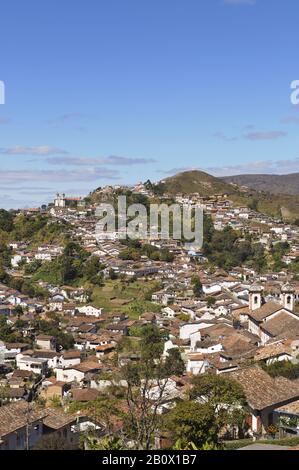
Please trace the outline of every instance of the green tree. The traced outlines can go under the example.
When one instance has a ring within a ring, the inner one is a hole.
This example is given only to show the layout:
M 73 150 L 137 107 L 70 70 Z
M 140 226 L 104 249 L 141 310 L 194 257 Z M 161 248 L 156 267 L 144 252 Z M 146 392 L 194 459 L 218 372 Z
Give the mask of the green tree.
M 192 401 L 184 401 L 180 403 L 164 417 L 163 428 L 169 433 L 173 441 L 177 443 L 181 448 L 188 449 L 194 445 L 198 449 L 202 449 L 208 444 L 216 447 L 218 443 L 218 430 L 214 413 L 212 408 L 206 404 L 202 404 Z
M 124 431 L 127 437 L 133 440 L 139 450 L 145 449 L 150 449 L 153 443 L 154 434 L 157 429 L 161 419 L 159 412 L 160 407 L 167 401 L 169 392 L 167 388 L 170 374 L 172 376 L 173 370 L 168 368 L 169 364 L 165 364 L 162 355 L 164 347 L 164 342 L 163 337 L 157 327 L 153 325 L 148 325 L 141 331 L 140 352 L 140 362 L 133 364 L 129 364 L 121 369 L 121 376 L 127 382 L 126 395 L 126 400 L 128 408 L 128 413 L 125 417 L 125 424 Z
M 200 375 L 193 378 L 193 387 L 190 393 L 190 398 L 195 400 L 199 398 L 203 399 L 206 404 L 211 408 L 215 416 L 217 427 L 219 432 L 227 425 L 237 425 L 241 426 L 243 422 L 246 410 L 246 399 L 242 388 L 239 383 L 228 377 L 221 375 L 205 374 L 207 375 Z
M 216 301 L 217 300 L 213 297 L 210 296 L 206 298 L 207 305 L 209 308 L 213 306 L 214 304 L 215 306 Z
M 184 374 L 185 370 L 185 365 L 180 352 L 178 348 L 173 348 L 169 350 L 168 351 L 168 355 L 166 358 L 165 363 L 165 367 L 166 371 L 169 376 L 173 375 L 180 376 Z
M 195 297 L 199 298 L 202 296 L 203 292 L 203 287 L 200 278 L 197 276 L 193 276 L 191 280 L 191 282 L 193 286 L 193 292 Z
M 11 232 L 13 229 L 13 220 L 14 222 L 13 214 L 3 209 L 0 209 L 0 230 L 2 230 L 6 232 Z

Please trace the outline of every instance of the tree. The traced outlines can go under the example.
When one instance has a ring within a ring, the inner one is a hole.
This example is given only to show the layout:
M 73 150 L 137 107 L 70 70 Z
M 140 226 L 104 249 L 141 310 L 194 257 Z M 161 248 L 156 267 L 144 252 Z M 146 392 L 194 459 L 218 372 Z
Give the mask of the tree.
M 246 399 L 242 388 L 239 383 L 228 377 L 220 375 L 205 374 L 207 375 L 200 375 L 193 378 L 193 387 L 190 393 L 191 399 L 201 399 L 212 409 L 216 419 L 217 427 L 219 433 L 226 425 L 236 425 L 240 426 L 243 422 L 246 412 Z
M 259 202 L 257 198 L 253 198 L 249 201 L 248 206 L 251 210 L 252 210 L 256 212 L 258 211 L 258 204 Z
M 69 405 L 69 413 L 75 413 L 79 411 L 84 411 L 85 416 L 90 416 L 94 421 L 104 427 L 107 437 L 112 438 L 115 436 L 116 430 L 115 425 L 117 426 L 118 419 L 122 417 L 123 413 L 118 406 L 119 405 L 118 400 L 114 395 L 113 397 L 112 391 L 108 388 L 105 393 L 100 394 L 96 400 L 85 402 L 87 403 L 79 402 L 74 402 Z
M 174 254 L 169 251 L 170 250 L 164 249 L 166 250 L 161 250 L 160 256 L 160 260 L 166 262 L 173 262 L 175 257 Z
M 213 306 L 214 304 L 215 306 L 216 301 L 217 300 L 213 297 L 210 296 L 206 298 L 207 303 L 207 307 L 209 307 L 209 308 Z
M 83 269 L 83 276 L 84 276 L 91 282 L 95 284 L 101 284 L 103 279 L 103 274 L 99 273 L 100 267 L 99 258 L 96 256 L 90 256 L 86 261 L 84 264 Z
M 178 348 L 173 348 L 168 350 L 168 356 L 166 357 L 165 364 L 165 368 L 168 374 L 168 375 L 172 375 L 181 376 L 185 371 L 185 364 L 181 356 L 181 354 Z
M 2 230 L 6 232 L 11 232 L 13 229 L 13 214 L 3 209 L 0 209 L 0 230 Z
M 110 280 L 116 280 L 118 277 L 117 273 L 111 268 L 109 271 L 109 276 Z
M 126 400 L 128 409 L 128 413 L 125 419 L 125 424 L 124 431 L 128 438 L 133 439 L 138 450 L 146 450 L 150 449 L 153 442 L 154 433 L 157 429 L 161 419 L 159 412 L 160 407 L 166 402 L 169 395 L 169 391 L 168 387 L 169 377 L 173 373 L 173 369 L 169 368 L 169 363 L 165 365 L 162 355 L 164 347 L 164 343 L 163 338 L 158 328 L 153 325 L 148 325 L 141 331 L 140 352 L 140 361 L 135 364 L 129 364 L 121 369 L 121 374 L 123 379 L 127 381 L 126 396 Z
M 9 387 L 7 386 L 1 385 L 0 388 L 0 407 L 5 404 L 8 400 L 10 396 L 9 389 Z
M 271 364 L 267 366 L 266 364 L 262 363 L 262 368 L 272 377 L 284 377 L 289 379 L 290 380 L 294 380 L 299 378 L 299 364 L 294 364 L 290 361 L 287 360 L 283 361 L 278 361 Z
M 191 282 L 193 286 L 193 292 L 195 297 L 201 297 L 203 292 L 203 287 L 199 277 L 197 276 L 193 276 L 191 280 Z
M 218 430 L 214 413 L 212 408 L 206 404 L 202 404 L 192 401 L 185 401 L 178 403 L 175 408 L 168 413 L 164 419 L 163 426 L 166 431 L 170 434 L 172 440 L 176 442 L 176 446 L 187 449 L 191 448 L 194 446 L 198 449 L 203 449 L 207 444 L 216 448 L 218 441 Z

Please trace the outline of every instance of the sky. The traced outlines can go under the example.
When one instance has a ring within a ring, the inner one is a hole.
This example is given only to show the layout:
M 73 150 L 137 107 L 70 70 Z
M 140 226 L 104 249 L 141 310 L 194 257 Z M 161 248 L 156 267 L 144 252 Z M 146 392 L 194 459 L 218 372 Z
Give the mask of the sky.
M 245 173 L 289 173 L 299 171 L 299 109 L 290 102 L 290 82 L 299 79 L 299 0 L 86 0 L 2 0 L 0 10 L 0 79 L 5 85 L 5 104 L 0 105 L 0 207 L 11 208 L 38 206 L 53 200 L 56 192 L 60 191 L 75 196 L 85 195 L 97 187 L 107 184 L 132 184 L 149 179 L 157 181 L 183 170 L 200 169 L 217 176 Z

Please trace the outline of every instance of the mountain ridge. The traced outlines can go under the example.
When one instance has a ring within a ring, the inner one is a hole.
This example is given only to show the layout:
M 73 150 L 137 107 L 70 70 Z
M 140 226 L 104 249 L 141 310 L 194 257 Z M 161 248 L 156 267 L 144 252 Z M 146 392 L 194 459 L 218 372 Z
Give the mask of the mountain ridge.
M 236 184 L 239 186 L 245 186 L 251 189 L 268 192 L 274 194 L 278 194 L 299 195 L 299 172 L 282 175 L 272 174 L 243 174 L 230 176 L 220 177 L 221 180 L 227 183 L 231 183 Z

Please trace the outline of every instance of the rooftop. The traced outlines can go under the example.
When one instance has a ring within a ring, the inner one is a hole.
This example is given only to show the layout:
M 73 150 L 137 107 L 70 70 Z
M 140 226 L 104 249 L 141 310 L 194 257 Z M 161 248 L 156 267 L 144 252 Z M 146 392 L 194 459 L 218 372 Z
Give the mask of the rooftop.
M 299 385 L 296 381 L 292 381 L 282 377 L 274 378 L 270 377 L 267 373 L 257 366 L 252 366 L 231 373 L 231 377 L 240 383 L 246 396 L 248 403 L 253 409 L 262 410 L 267 407 L 283 405 L 286 402 L 290 402 L 299 399 Z

